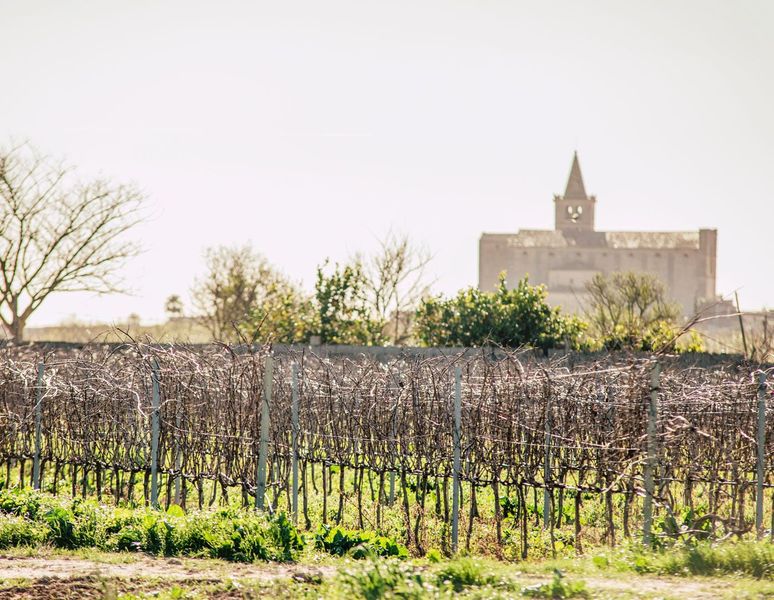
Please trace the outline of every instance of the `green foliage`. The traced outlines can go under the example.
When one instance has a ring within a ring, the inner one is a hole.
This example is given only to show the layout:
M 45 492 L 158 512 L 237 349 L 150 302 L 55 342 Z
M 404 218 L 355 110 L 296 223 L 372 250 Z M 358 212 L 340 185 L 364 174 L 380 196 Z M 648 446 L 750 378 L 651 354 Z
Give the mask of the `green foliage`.
M 286 281 L 280 280 L 268 284 L 261 300 L 250 308 L 246 319 L 239 324 L 239 329 L 247 341 L 265 343 L 269 342 L 289 344 L 304 342 L 308 340 L 309 333 L 315 321 L 315 315 L 312 299 Z
M 367 281 L 360 262 L 342 266 L 336 264 L 330 271 L 327 260 L 322 267 L 318 267 L 314 298 L 314 320 L 310 333 L 319 335 L 323 344 L 379 345 L 385 341 L 383 332 L 385 324 L 383 320 L 373 316 L 366 289 Z
M 575 317 L 562 315 L 559 309 L 550 307 L 546 301 L 546 289 L 542 286 L 531 286 L 526 278 L 520 281 L 514 289 L 509 289 L 502 274 L 495 292 L 484 292 L 472 287 L 462 290 L 453 298 L 433 297 L 423 300 L 416 314 L 416 335 L 423 344 L 429 346 L 460 346 L 471 347 L 491 344 L 506 347 L 529 345 L 545 349 L 564 345 L 566 340 L 574 349 L 579 347 L 585 324 Z
M 658 567 L 658 572 L 668 574 L 679 574 L 708 575 L 726 573 L 745 574 L 759 579 L 763 578 L 770 579 L 774 578 L 774 548 L 771 544 L 748 542 L 743 542 L 734 544 L 714 545 L 707 543 L 690 545 L 677 552 L 673 551 L 662 555 L 657 563 Z
M 437 577 L 440 582 L 451 587 L 455 592 L 459 592 L 468 587 L 478 587 L 495 584 L 498 580 L 491 574 L 485 573 L 480 562 L 470 557 L 463 557 L 449 562 L 437 571 Z
M 54 507 L 43 515 L 44 522 L 48 525 L 50 531 L 49 538 L 54 546 L 62 548 L 75 548 L 74 521 L 74 516 L 72 512 L 61 507 Z
M 678 514 L 670 513 L 662 514 L 654 520 L 653 527 L 656 536 L 653 543 L 658 547 L 665 547 L 672 541 L 682 537 L 692 541 L 708 539 L 712 534 L 712 521 L 703 517 L 706 512 L 705 507 L 699 507 L 695 510 L 685 507 Z M 675 513 L 679 512 L 676 508 Z
M 0 512 L 25 517 L 34 520 L 37 518 L 41 508 L 41 496 L 33 492 L 11 488 L 5 488 L 0 493 Z
M 596 274 L 586 287 L 591 299 L 585 313 L 590 323 L 591 345 L 601 346 L 608 350 L 618 350 L 699 352 L 704 350 L 702 340 L 694 331 L 681 342 L 681 332 L 678 326 L 680 307 L 666 297 L 666 286 L 656 277 L 650 273 L 616 272 L 609 275 Z
M 227 509 L 187 514 L 179 507 L 173 505 L 167 513 L 143 509 L 109 508 L 90 501 L 60 499 L 44 494 L 13 489 L 0 491 L 0 546 L 48 543 L 61 548 L 96 548 L 108 551 L 141 551 L 164 556 L 201 556 L 244 562 L 259 560 L 292 561 L 303 547 L 303 539 L 284 513 L 270 517 L 247 510 Z
M 392 539 L 369 531 L 352 531 L 323 524 L 315 536 L 315 546 L 320 549 L 336 556 L 343 556 L 348 554 L 354 558 L 359 559 L 366 558 L 371 555 L 385 557 L 408 558 L 408 551 L 406 547 Z
M 341 572 L 336 581 L 336 587 L 340 593 L 340 597 L 357 598 L 363 598 L 367 600 L 375 600 L 383 598 L 398 598 L 406 600 L 420 600 L 430 597 L 435 588 L 419 569 L 406 562 L 390 559 L 370 560 L 364 564 L 354 566 Z
M 336 579 L 331 582 L 331 588 L 337 592 L 331 595 L 338 598 L 394 598 L 407 599 L 454 598 L 458 597 L 481 598 L 514 597 L 508 592 L 514 589 L 512 581 L 496 574 L 483 562 L 464 556 L 435 566 L 422 568 L 407 561 L 400 561 L 393 559 L 371 559 L 354 565 L 340 573 Z
M 619 571 L 633 571 L 639 573 L 652 573 L 662 575 L 697 575 L 716 576 L 728 574 L 749 576 L 760 579 L 774 580 L 774 546 L 769 542 L 741 541 L 737 542 L 713 543 L 709 541 L 691 542 L 650 550 L 638 545 L 625 546 L 607 554 L 594 557 L 593 562 L 599 568 L 612 568 Z
M 511 498 L 507 496 L 501 496 L 499 500 L 501 515 L 503 519 L 507 519 L 511 517 L 515 517 L 517 515 L 518 507 L 518 497 Z
M 522 589 L 522 594 L 527 597 L 555 599 L 572 598 L 590 598 L 590 594 L 586 589 L 585 582 L 571 582 L 567 581 L 559 570 L 555 568 L 552 581 L 548 583 L 529 586 Z
M 14 515 L 0 514 L 0 549 L 25 546 L 34 547 L 39 546 L 46 542 L 49 534 L 49 530 L 44 524 L 32 521 L 27 518 Z
M 207 327 L 214 339 L 231 342 L 243 337 L 252 342 L 292 342 L 301 340 L 310 317 L 309 301 L 296 286 L 248 245 L 208 248 L 205 252 L 205 275 L 196 281 L 192 291 L 192 299 L 200 322 Z
M 427 553 L 425 558 L 427 559 L 429 563 L 433 564 L 440 563 L 442 559 L 442 554 L 438 549 L 432 548 Z

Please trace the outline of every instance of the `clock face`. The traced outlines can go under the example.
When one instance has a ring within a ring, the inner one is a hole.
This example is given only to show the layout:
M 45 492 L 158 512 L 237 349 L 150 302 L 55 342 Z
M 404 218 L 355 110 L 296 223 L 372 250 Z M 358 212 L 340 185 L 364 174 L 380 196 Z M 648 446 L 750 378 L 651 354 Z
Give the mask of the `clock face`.
M 583 210 L 581 206 L 567 206 L 567 218 L 573 222 L 573 223 L 577 222 L 580 218 L 582 214 Z

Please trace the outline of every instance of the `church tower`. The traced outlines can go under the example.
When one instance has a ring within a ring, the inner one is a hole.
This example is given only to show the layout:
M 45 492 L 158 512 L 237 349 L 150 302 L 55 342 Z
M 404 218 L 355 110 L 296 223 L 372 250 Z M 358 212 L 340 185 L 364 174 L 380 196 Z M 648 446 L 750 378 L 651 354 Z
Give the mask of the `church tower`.
M 596 200 L 595 196 L 587 196 L 578 160 L 577 152 L 575 152 L 564 196 L 554 195 L 555 209 L 555 229 L 561 231 L 594 231 L 594 212 Z

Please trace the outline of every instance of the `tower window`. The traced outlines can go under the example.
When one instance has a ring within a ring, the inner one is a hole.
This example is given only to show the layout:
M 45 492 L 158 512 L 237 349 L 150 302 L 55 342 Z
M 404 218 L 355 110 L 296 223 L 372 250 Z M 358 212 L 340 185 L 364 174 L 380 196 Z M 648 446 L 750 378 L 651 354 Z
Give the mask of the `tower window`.
M 570 221 L 575 222 L 579 220 L 581 216 L 583 211 L 582 206 L 567 206 L 567 217 Z

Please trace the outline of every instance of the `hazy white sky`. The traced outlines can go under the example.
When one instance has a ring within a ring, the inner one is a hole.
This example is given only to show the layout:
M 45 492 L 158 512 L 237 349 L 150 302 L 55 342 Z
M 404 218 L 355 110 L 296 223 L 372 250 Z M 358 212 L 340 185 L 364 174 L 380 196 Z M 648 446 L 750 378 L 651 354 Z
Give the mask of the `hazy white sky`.
M 477 282 L 477 242 L 481 233 L 553 227 L 552 195 L 563 191 L 573 151 L 577 147 L 588 191 L 597 195 L 597 227 L 604 230 L 684 230 L 718 227 L 718 292 L 738 290 L 744 307 L 774 306 L 774 1 L 629 2 L 401 1 L 142 2 L 0 0 L 0 140 L 28 139 L 45 152 L 67 159 L 83 172 L 137 182 L 147 194 L 150 220 L 135 232 L 147 251 L 127 268 L 126 277 L 137 291 L 134 296 L 104 297 L 65 295 L 49 298 L 29 324 L 54 323 L 73 314 L 83 320 L 122 319 L 134 311 L 148 320 L 163 318 L 163 300 L 173 292 L 186 296 L 208 245 L 249 242 L 288 275 L 311 288 L 315 267 L 327 257 L 340 261 L 357 251 L 370 251 L 391 227 L 433 250 L 437 290 L 448 293 Z

